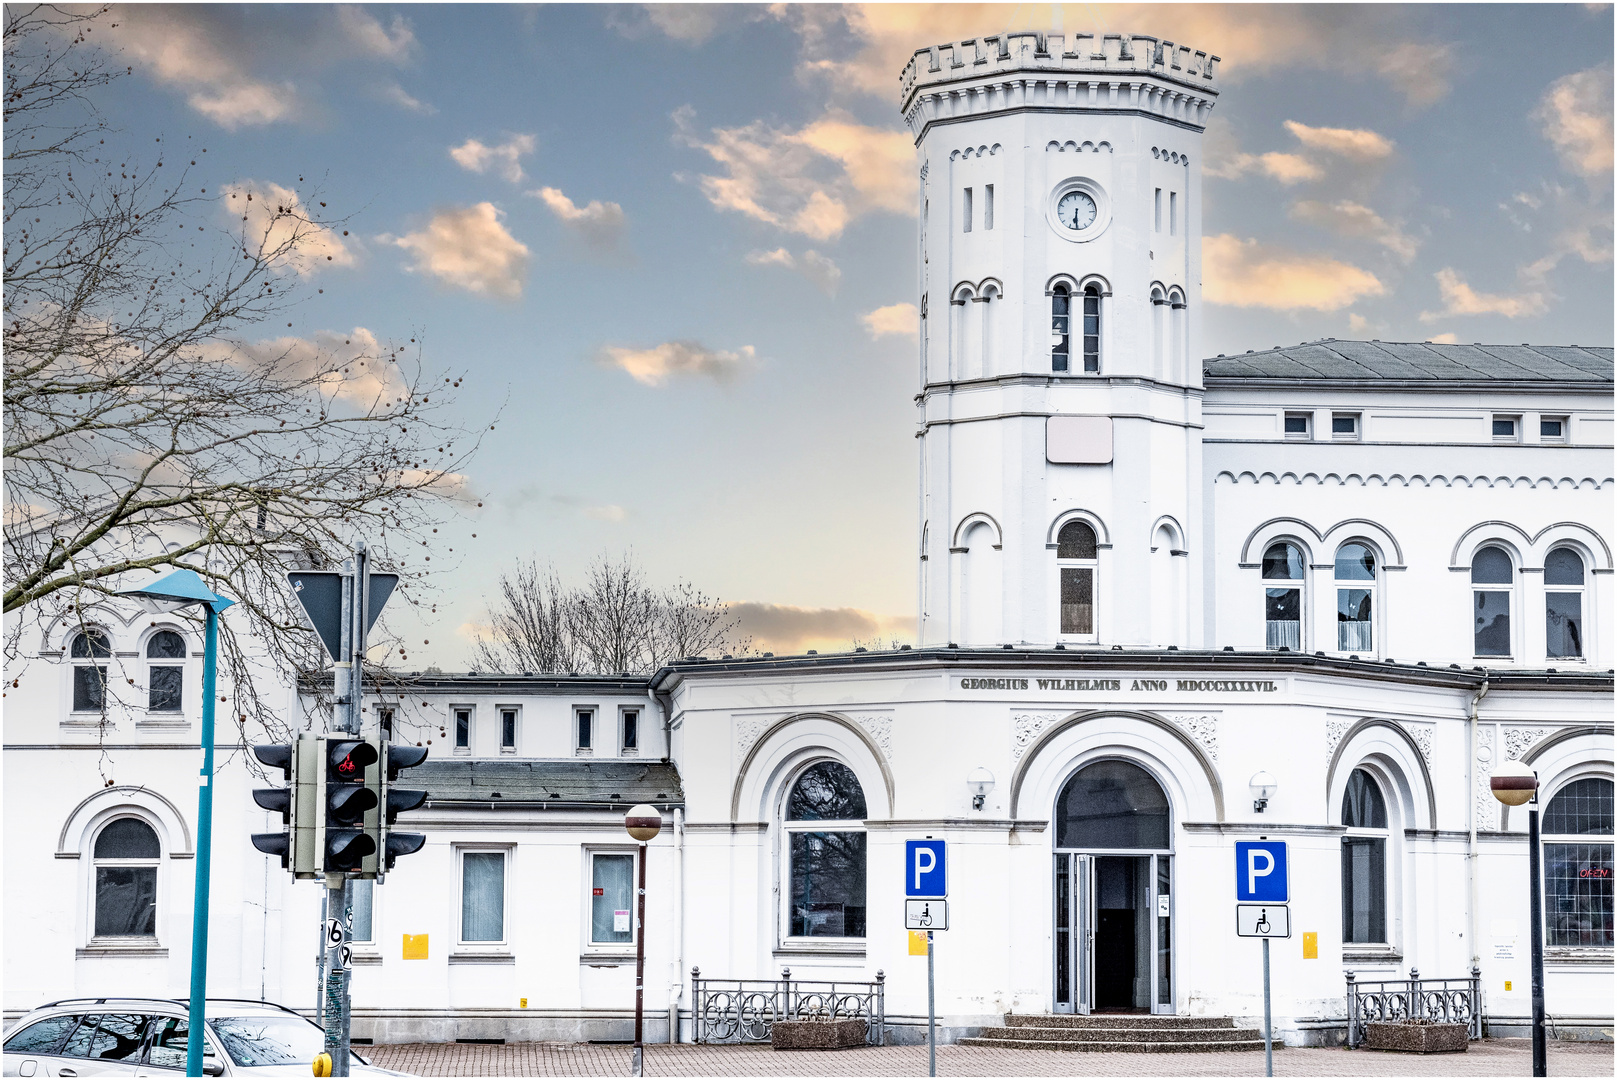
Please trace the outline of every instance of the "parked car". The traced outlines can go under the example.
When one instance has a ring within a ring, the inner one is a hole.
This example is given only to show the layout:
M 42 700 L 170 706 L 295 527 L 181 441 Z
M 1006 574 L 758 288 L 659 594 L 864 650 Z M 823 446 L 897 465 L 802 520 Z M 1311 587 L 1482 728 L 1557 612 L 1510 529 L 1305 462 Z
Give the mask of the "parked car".
M 4 1040 L 3 1075 L 7 1077 L 63 1077 L 90 1076 L 184 1077 L 188 1036 L 188 1004 L 185 1000 L 130 997 L 73 998 L 44 1005 L 21 1018 Z M 206 1035 L 203 1071 L 208 1076 L 310 1076 L 313 1060 L 324 1048 L 323 1029 L 287 1007 L 260 1001 L 209 998 L 205 1006 Z M 373 1067 L 356 1053 L 351 1070 L 353 1076 L 400 1076 L 405 1074 Z

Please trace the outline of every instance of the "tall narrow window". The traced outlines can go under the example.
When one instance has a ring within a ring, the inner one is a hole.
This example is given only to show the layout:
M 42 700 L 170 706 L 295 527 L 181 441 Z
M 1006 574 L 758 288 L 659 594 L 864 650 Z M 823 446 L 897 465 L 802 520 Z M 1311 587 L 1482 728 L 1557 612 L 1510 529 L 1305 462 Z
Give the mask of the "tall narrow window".
M 1372 607 L 1376 575 L 1376 561 L 1374 552 L 1362 543 L 1351 542 L 1342 545 L 1337 551 L 1334 570 L 1337 587 L 1338 651 L 1353 653 L 1368 653 L 1373 650 Z
M 634 942 L 633 911 L 632 898 L 634 894 L 635 855 L 628 853 L 607 853 L 595 852 L 590 855 L 591 862 L 590 945 L 625 945 Z
M 471 709 L 454 709 L 455 723 L 455 741 L 454 745 L 456 750 L 470 750 L 471 714 Z
M 1587 777 L 1566 785 L 1549 802 L 1543 820 L 1546 940 L 1550 946 L 1610 948 L 1614 946 L 1613 907 L 1613 847 L 1614 787 L 1611 778 Z
M 515 752 L 517 739 L 517 710 L 513 708 L 505 708 L 500 711 L 501 721 L 501 750 L 507 752 Z
M 465 942 L 490 943 L 504 941 L 505 852 L 465 851 L 462 855 L 462 897 L 461 940 Z
M 627 752 L 638 752 L 638 727 L 639 711 L 635 709 L 627 709 L 622 712 L 622 749 Z
M 183 666 L 172 664 L 153 664 L 148 667 L 149 693 L 148 710 L 155 712 L 181 712 L 182 705 Z M 173 631 L 160 631 L 148 640 L 145 653 L 149 660 L 183 661 L 185 653 L 184 639 Z
M 110 640 L 102 631 L 92 629 L 79 634 L 72 641 L 69 654 L 74 662 L 73 677 L 73 710 L 79 712 L 99 712 L 104 708 L 107 677 L 107 666 L 93 662 L 110 657 L 112 652 Z
M 1386 854 L 1388 823 L 1385 801 L 1378 785 L 1365 769 L 1355 769 L 1350 776 L 1343 802 L 1342 820 L 1347 832 L 1342 841 L 1342 910 L 1344 943 L 1386 943 Z
M 1265 592 L 1265 648 L 1271 650 L 1286 649 L 1299 652 L 1303 643 L 1301 634 L 1304 579 L 1303 555 L 1299 546 L 1286 542 L 1278 542 L 1269 546 L 1262 559 L 1262 575 Z
M 593 743 L 593 726 L 594 710 L 590 708 L 580 708 L 575 710 L 576 732 L 576 748 L 581 751 L 588 751 L 592 749 Z
M 393 737 L 394 709 L 389 707 L 378 707 L 378 721 L 382 737 L 386 740 L 391 741 Z
M 968 187 L 963 190 L 962 212 L 963 232 L 968 233 L 972 231 L 973 219 L 973 189 Z
M 1069 368 L 1071 317 L 1071 294 L 1066 284 L 1056 284 L 1052 290 L 1052 372 L 1067 372 Z
M 1057 536 L 1057 557 L 1059 573 L 1060 634 L 1093 636 L 1095 632 L 1095 594 L 1097 562 L 1097 538 L 1094 529 L 1085 521 L 1070 521 L 1063 525 Z
M 1160 233 L 1162 229 L 1162 212 L 1163 210 L 1162 189 L 1156 187 L 1154 197 L 1154 231 Z
M 866 936 L 866 803 L 860 783 L 851 769 L 837 761 L 824 761 L 808 767 L 794 783 L 784 808 L 789 867 L 789 932 L 792 937 L 862 938 Z
M 126 817 L 113 820 L 100 831 L 93 848 L 95 892 L 94 937 L 155 937 L 157 872 L 161 853 L 158 836 L 147 823 L 137 818 Z
M 1169 192 L 1169 235 L 1176 235 L 1177 231 L 1177 192 Z
M 984 231 L 991 231 L 994 227 L 994 221 L 995 201 L 994 197 L 995 189 L 994 185 L 989 184 L 984 187 L 983 224 Z
M 1585 581 L 1585 570 L 1583 561 L 1576 551 L 1565 548 L 1558 548 L 1550 552 L 1545 561 L 1546 607 L 1546 655 L 1550 658 L 1580 658 L 1584 656 L 1582 601 Z
M 1166 372 L 1167 332 L 1167 298 L 1161 287 L 1153 286 L 1150 293 L 1151 312 L 1153 372 L 1159 379 Z
M 1099 369 L 1100 343 L 1100 315 L 1101 295 L 1098 286 L 1093 284 L 1086 286 L 1083 295 L 1083 369 L 1086 373 L 1096 373 Z
M 1512 561 L 1505 551 L 1496 547 L 1485 547 L 1475 553 L 1471 570 L 1473 598 L 1475 657 L 1509 657 L 1512 653 L 1511 615 L 1514 574 Z

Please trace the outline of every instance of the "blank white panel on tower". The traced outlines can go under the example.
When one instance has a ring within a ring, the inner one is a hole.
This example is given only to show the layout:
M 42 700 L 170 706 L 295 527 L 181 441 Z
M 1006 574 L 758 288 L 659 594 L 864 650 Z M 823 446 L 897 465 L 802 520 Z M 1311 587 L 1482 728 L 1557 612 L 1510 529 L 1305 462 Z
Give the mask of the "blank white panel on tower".
M 1110 464 L 1113 459 L 1111 418 L 1102 416 L 1052 416 L 1047 419 L 1047 461 L 1058 464 Z

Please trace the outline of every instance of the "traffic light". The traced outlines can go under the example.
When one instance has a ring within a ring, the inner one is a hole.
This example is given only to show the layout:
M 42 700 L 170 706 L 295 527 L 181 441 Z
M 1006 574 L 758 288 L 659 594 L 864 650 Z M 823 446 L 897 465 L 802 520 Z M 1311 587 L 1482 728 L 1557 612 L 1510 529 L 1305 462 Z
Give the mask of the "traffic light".
M 320 742 L 317 736 L 299 735 L 296 743 L 253 746 L 254 757 L 267 766 L 280 769 L 289 786 L 253 789 L 254 802 L 264 809 L 280 813 L 286 832 L 253 834 L 251 838 L 255 847 L 264 853 L 280 857 L 282 868 L 292 870 L 294 877 L 304 878 L 316 876 L 314 833 L 318 825 L 318 790 L 320 778 Z
M 331 735 L 323 738 L 325 769 L 324 811 L 322 848 L 324 872 L 333 873 L 361 871 L 364 858 L 377 850 L 376 840 L 364 829 L 367 812 L 378 805 L 378 794 L 367 782 L 367 768 L 378 761 L 378 750 L 372 743 L 354 737 Z
M 362 876 L 374 876 L 380 880 L 392 868 L 398 856 L 415 853 L 424 845 L 425 837 L 421 834 L 394 831 L 394 826 L 400 813 L 419 808 L 429 795 L 425 790 L 393 787 L 400 771 L 420 765 L 428 756 L 427 749 L 408 746 L 396 746 L 377 738 L 372 743 L 382 763 L 372 784 L 377 800 L 375 808 L 366 814 L 366 829 L 374 839 L 375 855 L 366 859 Z

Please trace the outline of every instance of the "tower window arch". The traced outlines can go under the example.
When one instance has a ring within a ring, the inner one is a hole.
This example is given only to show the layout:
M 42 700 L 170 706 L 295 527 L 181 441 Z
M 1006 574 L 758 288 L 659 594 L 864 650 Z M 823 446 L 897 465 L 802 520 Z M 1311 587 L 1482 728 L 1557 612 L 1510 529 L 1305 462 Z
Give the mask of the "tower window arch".
M 1150 295 L 1153 351 L 1153 373 L 1160 378 L 1167 374 L 1170 361 L 1168 337 L 1168 298 L 1160 285 L 1153 285 Z
M 1551 946 L 1612 948 L 1614 944 L 1613 917 L 1613 780 L 1606 777 L 1583 777 L 1563 786 L 1549 802 L 1543 820 L 1546 941 Z
M 1335 556 L 1334 569 L 1337 597 L 1337 650 L 1351 653 L 1371 653 L 1374 647 L 1373 618 L 1377 573 L 1376 553 L 1364 543 L 1353 541 L 1340 545 Z
M 1095 603 L 1098 563 L 1098 543 L 1094 528 L 1083 520 L 1073 520 L 1063 525 L 1057 535 L 1056 556 L 1058 565 L 1060 628 L 1061 635 L 1075 635 L 1095 639 Z
M 1342 824 L 1347 830 L 1342 841 L 1342 911 L 1344 943 L 1385 943 L 1387 939 L 1387 842 L 1389 830 L 1386 802 L 1379 785 L 1367 770 L 1357 767 L 1350 775 L 1342 803 Z
M 1546 657 L 1557 659 L 1580 658 L 1585 656 L 1583 630 L 1583 598 L 1585 582 L 1585 567 L 1582 557 L 1573 549 L 1562 547 L 1551 551 L 1545 559 L 1545 579 Z
M 104 708 L 107 679 L 107 666 L 96 662 L 112 657 L 111 639 L 100 629 L 88 629 L 75 636 L 69 650 L 73 666 L 73 710 L 77 712 L 100 712 Z
M 94 937 L 99 938 L 155 937 L 157 876 L 161 847 L 157 834 L 148 823 L 138 817 L 118 817 L 106 824 L 97 835 L 92 849 L 94 890 Z
M 864 938 L 866 934 L 866 799 L 853 769 L 838 761 L 820 761 L 799 773 L 785 799 L 783 826 L 786 836 L 787 879 L 789 883 L 788 933 L 790 937 Z
M 1265 648 L 1271 650 L 1286 649 L 1298 652 L 1302 647 L 1302 620 L 1304 581 L 1304 557 L 1300 547 L 1292 542 L 1280 541 L 1270 545 L 1263 555 L 1261 572 L 1265 596 Z
M 164 630 L 150 636 L 146 645 L 146 658 L 151 661 L 174 661 L 178 663 L 151 663 L 148 668 L 148 710 L 155 712 L 182 712 L 183 663 L 185 647 L 183 636 L 173 631 Z
M 1473 557 L 1471 572 L 1473 603 L 1474 656 L 1480 657 L 1510 657 L 1512 653 L 1511 613 L 1514 589 L 1514 568 L 1510 555 L 1500 547 L 1488 546 L 1478 550 Z
M 1083 370 L 1087 373 L 1098 373 L 1100 364 L 1101 316 L 1101 292 L 1098 285 L 1091 283 L 1085 287 L 1082 295 L 1083 311 Z
M 1053 372 L 1067 372 L 1070 368 L 1071 293 L 1066 283 L 1058 283 L 1052 289 L 1052 335 L 1051 366 Z

